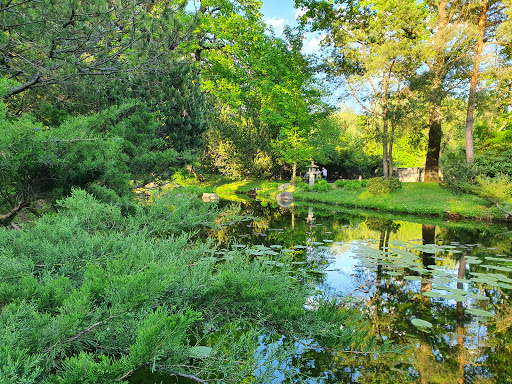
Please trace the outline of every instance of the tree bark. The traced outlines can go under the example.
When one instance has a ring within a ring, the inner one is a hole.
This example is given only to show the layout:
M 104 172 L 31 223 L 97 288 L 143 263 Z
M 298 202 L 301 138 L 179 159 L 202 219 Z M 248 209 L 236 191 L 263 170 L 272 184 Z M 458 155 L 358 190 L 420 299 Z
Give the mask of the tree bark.
M 435 55 L 433 63 L 429 65 L 432 76 L 432 84 L 430 92 L 431 104 L 429 115 L 429 137 L 425 165 L 425 174 L 424 181 L 427 182 L 439 181 L 439 160 L 442 136 L 442 101 L 444 97 L 442 88 L 444 79 L 447 72 L 447 65 L 445 57 L 445 53 L 448 43 L 445 36 L 449 23 L 450 16 L 447 10 L 448 4 L 448 0 L 442 0 L 437 7 L 438 15 L 437 30 L 434 37 Z
M 389 178 L 389 172 L 388 153 L 388 141 L 387 137 L 388 131 L 388 121 L 386 117 L 384 117 L 383 120 L 383 169 L 384 177 Z
M 0 215 L 0 224 L 10 224 L 11 221 L 15 218 L 19 211 L 23 209 L 26 205 L 26 203 L 22 200 L 20 200 L 17 204 L 11 211 L 6 214 L 2 215 Z
M 474 157 L 473 136 L 474 113 L 476 102 L 476 91 L 479 75 L 479 69 L 481 61 L 484 41 L 484 37 L 486 29 L 486 21 L 488 8 L 487 4 L 487 0 L 482 0 L 482 6 L 480 10 L 478 26 L 478 39 L 475 48 L 475 53 L 469 92 L 466 122 L 465 139 L 466 137 L 466 160 L 468 164 L 472 163 Z
M 291 182 L 292 180 L 292 186 L 295 187 L 296 183 L 296 176 L 297 164 L 295 161 L 293 164 L 292 178 Z
M 436 103 L 430 108 L 429 126 L 430 126 L 428 144 L 425 167 L 425 182 L 434 182 L 439 181 L 439 160 L 442 135 L 442 120 L 441 105 Z

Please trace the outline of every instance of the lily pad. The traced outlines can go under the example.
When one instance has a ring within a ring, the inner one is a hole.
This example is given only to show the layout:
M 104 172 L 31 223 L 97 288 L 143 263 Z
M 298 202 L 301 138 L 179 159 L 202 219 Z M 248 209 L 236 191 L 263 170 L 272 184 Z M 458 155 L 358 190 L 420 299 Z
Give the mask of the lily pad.
M 432 323 L 428 322 L 428 321 L 416 318 L 411 319 L 411 323 L 415 326 L 419 328 L 432 328 Z
M 462 302 L 466 301 L 466 297 L 462 295 L 458 294 L 450 293 L 452 294 L 445 295 L 444 298 L 448 300 L 453 300 L 457 302 Z
M 433 292 L 431 291 L 429 292 L 423 292 L 422 295 L 427 297 L 436 298 L 443 297 L 443 295 L 437 292 Z
M 421 277 L 417 276 L 405 276 L 404 279 L 406 280 L 417 281 L 421 281 L 422 279 Z
M 486 296 L 478 294 L 471 293 L 473 294 L 469 294 L 468 296 L 475 300 L 490 300 L 490 298 Z
M 470 308 L 465 311 L 476 316 L 485 317 L 494 317 L 494 314 L 488 311 L 474 308 Z
M 493 269 L 505 272 L 512 272 L 512 268 L 508 267 L 500 266 L 496 266 L 492 265 L 482 264 L 481 267 L 485 267 L 491 269 Z

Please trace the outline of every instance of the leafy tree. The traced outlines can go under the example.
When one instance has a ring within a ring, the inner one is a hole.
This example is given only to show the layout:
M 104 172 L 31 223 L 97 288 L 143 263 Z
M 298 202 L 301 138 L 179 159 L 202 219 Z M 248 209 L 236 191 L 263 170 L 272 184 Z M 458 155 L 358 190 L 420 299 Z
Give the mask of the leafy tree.
M 325 115 L 326 107 L 321 100 L 322 92 L 320 88 L 316 86 L 315 71 L 312 65 L 311 59 L 301 54 L 303 43 L 303 34 L 299 30 L 295 35 L 290 28 L 285 28 L 286 42 L 275 39 L 273 48 L 265 57 L 265 64 L 275 63 L 269 74 L 270 79 L 264 85 L 264 98 L 262 104 L 262 120 L 266 123 L 279 129 L 279 135 L 273 144 L 284 162 L 292 165 L 292 185 L 295 186 L 297 167 L 313 159 L 314 149 L 310 142 L 311 133 L 320 118 Z
M 478 33 L 474 49 L 473 67 L 472 72 L 468 100 L 466 124 L 466 159 L 467 163 L 472 163 L 474 156 L 473 130 L 474 112 L 476 104 L 476 96 L 477 88 L 480 72 L 480 67 L 482 60 L 484 44 L 492 43 L 497 44 L 496 37 L 496 33 L 502 23 L 504 27 L 511 22 L 507 22 L 507 17 L 506 13 L 507 5 L 500 1 L 492 1 L 483 0 L 477 4 L 479 8 L 475 17 L 478 30 Z
M 17 80 L 20 84 L 10 88 L 8 96 L 18 95 L 27 90 L 38 89 L 42 95 L 47 91 L 54 97 L 58 97 L 63 100 L 72 97 L 72 90 L 80 85 L 82 79 L 101 78 L 102 83 L 106 80 L 118 81 L 117 75 L 124 72 L 134 73 L 159 61 L 161 57 L 175 51 L 180 44 L 189 38 L 194 22 L 185 16 L 186 1 L 158 1 L 150 3 L 111 1 L 78 2 L 74 1 L 18 1 L 2 3 L 0 10 L 0 22 L 4 31 L 0 37 L 0 69 L 4 77 Z M 34 102 L 36 98 L 28 98 L 29 103 Z M 27 102 L 18 98 L 18 102 Z
M 392 173 L 392 145 L 397 111 L 399 107 L 399 97 L 404 90 L 407 78 L 418 68 L 422 60 L 423 52 L 421 44 L 425 37 L 424 10 L 416 3 L 409 1 L 394 2 L 382 1 L 359 1 L 355 2 L 335 1 L 334 2 L 297 0 L 295 5 L 305 7 L 307 11 L 303 17 L 303 21 L 311 25 L 313 30 L 320 30 L 327 33 L 324 44 L 328 53 L 327 66 L 329 72 L 335 76 L 342 76 L 355 99 L 367 113 L 382 119 L 383 166 L 384 174 L 388 178 Z M 391 134 L 389 130 L 390 121 L 392 126 Z

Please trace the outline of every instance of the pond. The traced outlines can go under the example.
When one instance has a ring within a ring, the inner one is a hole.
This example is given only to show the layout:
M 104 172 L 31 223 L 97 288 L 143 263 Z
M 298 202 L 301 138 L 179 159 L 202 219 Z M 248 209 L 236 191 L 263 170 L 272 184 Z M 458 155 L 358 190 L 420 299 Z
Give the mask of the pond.
M 253 215 L 256 219 L 206 234 L 218 240 L 219 246 L 218 258 L 227 255 L 231 244 L 245 245 L 256 256 L 271 250 L 288 253 L 296 269 L 313 279 L 319 294 L 350 301 L 364 309 L 377 336 L 407 348 L 402 354 L 363 355 L 355 353 L 342 353 L 319 349 L 309 349 L 290 361 L 291 368 L 306 374 L 310 379 L 305 382 L 336 383 L 503 383 L 512 382 L 512 304 L 512 234 L 506 226 L 472 222 L 444 222 L 440 220 L 411 217 L 394 217 L 387 215 L 338 209 L 331 206 L 313 206 L 301 204 L 285 208 L 263 202 L 239 203 L 245 213 Z M 132 384 L 161 382 L 142 374 L 131 379 Z M 316 297 L 312 296 L 305 305 L 314 310 Z M 273 383 L 291 382 L 277 379 Z

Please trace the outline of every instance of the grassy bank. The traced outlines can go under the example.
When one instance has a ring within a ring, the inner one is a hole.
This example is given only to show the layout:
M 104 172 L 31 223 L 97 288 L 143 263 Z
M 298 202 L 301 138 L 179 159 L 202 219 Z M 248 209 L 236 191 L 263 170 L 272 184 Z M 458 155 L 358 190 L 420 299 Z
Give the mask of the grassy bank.
M 435 183 L 403 183 L 403 189 L 387 194 L 373 195 L 365 188 L 355 191 L 347 191 L 343 189 L 336 189 L 326 192 L 312 192 L 304 190 L 294 192 L 294 198 L 301 200 L 344 205 L 357 208 L 374 209 L 388 212 L 423 215 L 431 215 L 445 217 L 459 217 L 489 219 L 504 219 L 503 213 L 485 200 L 476 196 L 466 194 L 456 195 Z
M 292 190 L 295 200 L 307 202 L 314 202 L 360 209 L 369 209 L 398 214 L 435 216 L 442 218 L 476 218 L 486 220 L 504 220 L 504 213 L 485 200 L 476 196 L 467 194 L 456 195 L 435 183 L 403 183 L 403 188 L 392 193 L 373 195 L 365 188 L 354 191 L 350 191 L 343 188 L 335 188 L 326 192 L 315 192 L 300 188 Z M 214 192 L 218 194 L 220 198 L 235 201 L 250 200 L 246 193 L 252 190 L 257 190 L 258 199 L 273 200 L 278 192 L 277 187 L 284 182 L 271 182 L 267 180 L 249 180 L 241 181 L 218 176 L 210 178 L 207 182 L 200 183 L 191 178 L 182 178 L 166 184 L 153 191 L 158 194 L 163 192 L 165 193 L 178 186 L 183 193 L 195 194 L 199 196 L 205 192 L 209 193 Z

